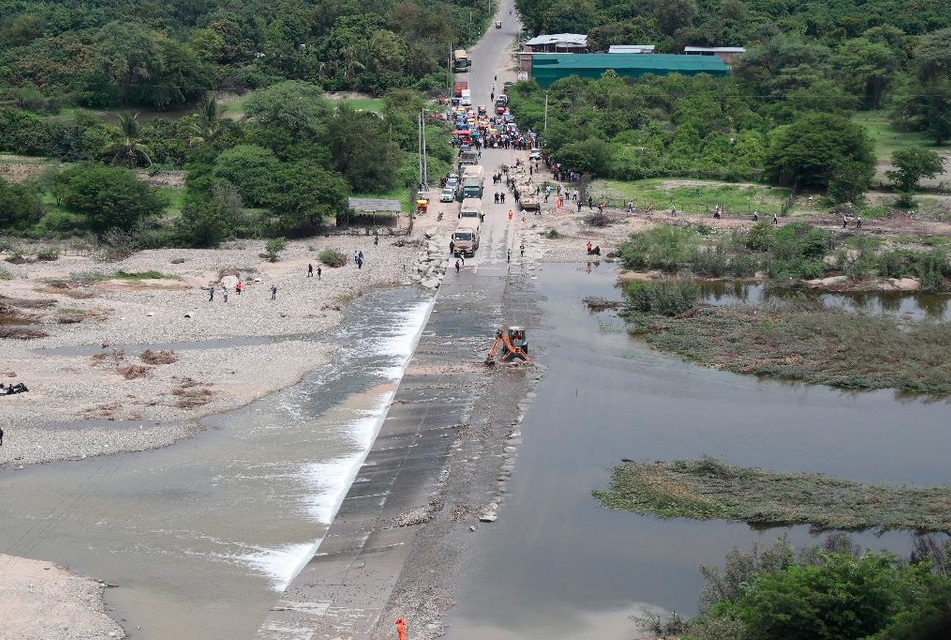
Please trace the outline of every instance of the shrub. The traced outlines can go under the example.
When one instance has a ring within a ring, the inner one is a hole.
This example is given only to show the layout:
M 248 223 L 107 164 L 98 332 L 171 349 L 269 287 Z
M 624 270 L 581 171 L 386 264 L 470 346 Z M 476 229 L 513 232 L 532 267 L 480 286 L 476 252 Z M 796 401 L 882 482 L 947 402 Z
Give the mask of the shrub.
M 100 234 L 114 228 L 129 232 L 143 219 L 159 214 L 164 208 L 164 200 L 158 191 L 138 179 L 132 171 L 119 167 L 81 163 L 70 167 L 63 171 L 60 177 L 63 194 L 63 203 L 69 209 L 86 215 L 90 228 Z
M 694 307 L 700 298 L 700 287 L 690 279 L 667 279 L 656 281 L 631 283 L 625 286 L 624 292 L 628 299 L 630 309 L 637 312 L 669 316 L 675 316 L 683 313 Z
M 638 233 L 632 234 L 628 241 L 621 244 L 618 248 L 623 265 L 630 269 L 657 269 L 673 272 L 692 261 L 699 245 L 700 235 L 694 230 L 664 225 L 654 227 Z
M 268 239 L 265 245 L 265 256 L 268 261 L 275 262 L 279 260 L 279 253 L 285 249 L 287 245 L 287 240 L 283 237 Z
M 347 255 L 337 249 L 329 248 L 321 251 L 318 255 L 318 260 L 327 266 L 335 268 L 344 266 L 347 262 Z
M 51 148 L 52 133 L 50 125 L 44 120 L 28 112 L 16 109 L 0 108 L 0 149 L 6 150 L 25 155 L 47 155 Z
M 0 281 L 7 280 L 13 280 L 13 275 L 7 268 L 0 267 Z
M 27 258 L 26 258 L 21 250 L 14 250 L 4 259 L 8 262 L 12 264 L 22 264 L 27 262 Z
M 47 247 L 37 251 L 36 256 L 37 260 L 44 261 L 55 261 L 60 257 L 60 253 L 58 249 L 54 247 Z

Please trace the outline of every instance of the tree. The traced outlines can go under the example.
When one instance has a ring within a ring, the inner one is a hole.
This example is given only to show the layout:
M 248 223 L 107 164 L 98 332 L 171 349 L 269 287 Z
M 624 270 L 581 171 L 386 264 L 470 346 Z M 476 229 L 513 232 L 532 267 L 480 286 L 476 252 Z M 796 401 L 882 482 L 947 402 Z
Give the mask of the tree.
M 66 208 L 85 215 L 91 229 L 99 234 L 114 229 L 131 232 L 143 219 L 157 215 L 164 209 L 165 203 L 159 192 L 144 182 L 137 179 L 133 172 L 125 168 L 87 163 L 81 163 L 69 167 L 60 174 L 63 204 Z
M 671 0 L 663 2 L 658 2 L 654 15 L 661 33 L 667 36 L 672 36 L 679 30 L 692 24 L 693 20 L 697 13 L 697 6 L 693 0 Z
M 279 217 L 279 226 L 284 229 L 295 230 L 316 226 L 321 220 L 339 215 L 347 210 L 347 197 L 349 190 L 346 183 L 340 175 L 328 171 L 312 161 L 305 161 L 283 165 L 276 174 L 268 203 Z
M 187 197 L 180 216 L 175 222 L 176 231 L 178 242 L 186 246 L 197 247 L 215 247 L 223 240 L 242 231 L 244 219 L 241 199 L 234 186 L 227 182 L 213 184 L 210 197 L 194 196 Z
M 221 121 L 217 102 L 215 96 L 209 92 L 199 106 L 198 111 L 195 116 L 195 120 L 191 123 L 190 128 L 193 134 L 189 141 L 190 144 L 205 142 L 213 142 L 218 136 L 221 131 Z
M 286 81 L 255 92 L 246 105 L 246 119 L 251 123 L 250 136 L 253 141 L 272 150 L 279 158 L 287 160 L 311 157 L 329 165 L 329 154 L 327 150 L 328 126 L 331 115 L 330 109 L 319 87 L 309 83 L 294 81 Z
M 329 130 L 330 144 L 334 168 L 344 176 L 355 191 L 367 193 L 377 193 L 387 191 L 393 187 L 397 168 L 400 162 L 401 151 L 390 135 L 384 123 L 373 114 L 355 111 L 347 105 L 341 105 Z
M 98 72 L 109 82 L 101 88 L 108 93 L 105 102 L 113 102 L 117 97 L 123 106 L 128 106 L 131 102 L 134 89 L 139 85 L 147 84 L 164 69 L 164 60 L 158 42 L 157 34 L 141 25 L 124 21 L 116 21 L 107 25 L 100 31 L 97 58 Z
M 921 148 L 913 148 L 894 151 L 891 160 L 896 169 L 885 172 L 889 179 L 893 181 L 896 189 L 901 193 L 900 206 L 912 206 L 911 192 L 917 189 L 922 178 L 933 178 L 944 170 L 945 159 L 935 151 Z
M 271 150 L 255 145 L 239 145 L 221 153 L 215 161 L 212 177 L 233 184 L 243 201 L 253 206 L 266 206 L 270 198 L 276 174 L 280 167 L 280 162 Z
M 851 94 L 861 98 L 862 107 L 866 109 L 881 109 L 885 93 L 891 85 L 899 68 L 900 61 L 890 46 L 884 42 L 872 42 L 865 38 L 857 38 L 844 41 L 838 50 L 834 62 L 840 80 Z
M 151 150 L 140 142 L 140 130 L 137 119 L 139 114 L 127 114 L 119 114 L 119 128 L 122 138 L 121 142 L 110 143 L 102 150 L 105 155 L 112 155 L 112 163 L 125 166 L 130 169 L 135 169 L 142 160 L 145 165 L 151 164 Z
M 0 176 L 0 229 L 14 229 L 23 230 L 36 223 L 42 218 L 44 211 L 42 202 L 36 190 L 23 185 L 8 183 Z
M 859 187 L 860 192 L 866 190 L 874 175 L 875 161 L 870 140 L 864 128 L 841 116 L 818 113 L 806 113 L 789 124 L 778 127 L 771 132 L 769 149 L 765 161 L 767 176 L 778 184 L 820 187 L 827 187 L 837 175 L 848 175 L 850 183 Z M 855 189 L 850 189 L 851 195 L 855 196 Z
M 52 144 L 51 128 L 47 122 L 31 113 L 17 109 L 0 108 L 0 149 L 26 155 L 44 155 L 50 152 Z

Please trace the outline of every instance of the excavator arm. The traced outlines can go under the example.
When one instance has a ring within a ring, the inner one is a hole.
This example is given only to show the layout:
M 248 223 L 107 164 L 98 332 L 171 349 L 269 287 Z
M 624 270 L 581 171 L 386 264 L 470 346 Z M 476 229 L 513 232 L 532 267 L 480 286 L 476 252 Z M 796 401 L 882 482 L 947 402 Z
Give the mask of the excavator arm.
M 498 352 L 499 344 L 504 345 L 504 350 L 501 355 L 501 359 L 518 356 L 522 358 L 526 361 L 531 361 L 526 353 L 517 345 L 513 345 L 507 332 L 501 330 L 497 332 L 488 356 L 485 362 L 490 365 L 495 363 Z

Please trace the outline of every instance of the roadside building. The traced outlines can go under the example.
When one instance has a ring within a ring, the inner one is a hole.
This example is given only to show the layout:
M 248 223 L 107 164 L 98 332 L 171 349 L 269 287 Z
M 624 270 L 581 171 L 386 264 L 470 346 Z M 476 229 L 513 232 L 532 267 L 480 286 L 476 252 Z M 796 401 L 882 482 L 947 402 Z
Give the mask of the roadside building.
M 688 56 L 672 54 L 658 54 L 646 55 L 638 53 L 600 53 L 598 54 L 537 54 L 532 56 L 531 65 L 531 75 L 541 87 L 546 88 L 559 79 L 573 75 L 589 78 L 598 78 L 607 70 L 613 70 L 621 77 L 638 77 L 646 74 L 663 75 L 674 73 L 685 75 L 697 75 L 703 73 L 715 76 L 726 76 L 729 70 L 723 60 L 716 56 Z
M 611 54 L 630 54 L 653 53 L 655 52 L 656 45 L 636 44 L 631 45 L 610 45 L 608 51 Z
M 745 47 L 710 47 L 686 46 L 684 50 L 684 55 L 699 56 L 715 56 L 728 65 L 732 64 L 736 56 L 746 52 Z
M 562 34 L 540 35 L 525 42 L 519 55 L 520 71 L 531 72 L 532 56 L 537 53 L 584 53 L 588 52 L 587 35 L 583 34 L 560 33 Z

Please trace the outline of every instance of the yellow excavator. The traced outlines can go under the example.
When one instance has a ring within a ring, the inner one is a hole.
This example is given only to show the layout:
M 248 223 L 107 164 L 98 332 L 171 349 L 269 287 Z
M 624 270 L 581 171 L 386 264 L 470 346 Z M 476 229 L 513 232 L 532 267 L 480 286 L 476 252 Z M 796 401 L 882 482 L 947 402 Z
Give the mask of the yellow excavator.
M 485 361 L 486 365 L 495 365 L 497 356 L 500 362 L 510 362 L 519 359 L 530 362 L 528 355 L 528 346 L 525 329 L 518 326 L 511 326 L 506 330 L 498 329 L 490 351 Z M 501 352 L 498 348 L 502 346 Z

